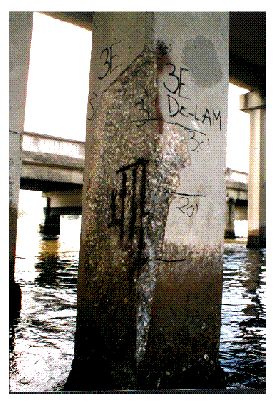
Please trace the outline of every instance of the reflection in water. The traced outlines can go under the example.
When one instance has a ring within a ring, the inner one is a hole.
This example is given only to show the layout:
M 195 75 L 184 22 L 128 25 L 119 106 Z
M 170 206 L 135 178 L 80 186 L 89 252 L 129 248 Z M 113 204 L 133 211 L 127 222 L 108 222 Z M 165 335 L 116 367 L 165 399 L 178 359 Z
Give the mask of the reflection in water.
M 35 278 L 35 282 L 41 287 L 53 286 L 57 287 L 61 287 L 69 282 L 76 283 L 76 275 L 71 273 L 70 270 L 77 270 L 77 264 L 73 267 L 71 259 L 61 258 L 65 255 L 60 252 L 60 242 L 57 240 L 42 240 L 40 244 L 40 252 L 37 258 L 37 262 L 35 265 L 35 267 L 39 273 L 37 277 Z
M 45 241 L 43 240 L 41 243 L 41 250 L 38 257 L 38 261 L 35 266 L 36 269 L 40 270 L 39 274 L 35 280 L 41 288 L 48 285 L 57 285 L 57 271 L 62 267 L 58 253 L 59 245 L 59 241 L 57 240 Z
M 16 281 L 20 284 L 22 292 L 22 308 L 19 320 L 10 327 L 10 392 L 39 392 L 60 390 L 67 379 L 73 357 L 73 344 L 76 315 L 76 290 L 79 240 L 80 230 L 80 218 L 72 220 L 63 218 L 63 226 L 60 240 L 43 241 L 38 231 L 30 228 L 27 219 L 23 217 L 19 219 L 18 230 L 18 243 L 16 267 L 15 272 Z M 28 231 L 28 238 L 23 237 Z
M 10 328 L 10 392 L 31 392 L 60 391 L 68 376 L 73 358 L 74 337 L 76 317 L 76 291 L 80 222 L 80 218 L 63 218 L 61 222 L 61 234 L 59 240 L 42 240 L 37 230 L 32 233 L 28 230 L 28 245 L 25 239 L 28 222 L 22 218 L 18 228 L 18 256 L 15 276 L 22 289 L 22 308 L 20 318 L 14 321 Z M 266 311 L 265 294 L 265 250 L 257 251 L 248 251 L 244 244 L 226 244 L 224 256 L 224 276 L 222 310 L 222 321 L 219 358 L 221 365 L 227 376 L 226 383 L 228 388 L 265 388 L 265 315 Z
M 247 256 L 246 270 L 248 275 L 246 279 L 244 279 L 242 283 L 246 290 L 247 294 L 251 296 L 252 304 L 248 304 L 246 308 L 242 311 L 247 315 L 252 316 L 252 318 L 246 321 L 242 321 L 242 325 L 260 327 L 265 327 L 266 323 L 265 318 L 265 310 L 264 306 L 261 302 L 260 292 L 261 288 L 261 277 L 263 270 L 263 266 L 257 265 L 260 263 L 264 263 L 265 258 L 263 251 L 259 251 L 249 250 Z

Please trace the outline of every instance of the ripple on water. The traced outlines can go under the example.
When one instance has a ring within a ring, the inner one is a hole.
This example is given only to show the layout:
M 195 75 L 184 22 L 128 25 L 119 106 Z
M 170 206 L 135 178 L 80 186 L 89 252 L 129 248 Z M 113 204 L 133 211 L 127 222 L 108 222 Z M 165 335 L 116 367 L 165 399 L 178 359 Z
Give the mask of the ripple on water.
M 266 320 L 265 301 L 265 250 L 255 251 L 248 251 L 245 246 L 236 244 L 229 247 L 225 245 L 224 258 L 224 274 L 223 295 L 221 313 L 222 320 L 220 346 L 220 359 L 221 365 L 227 374 L 227 385 L 231 388 L 248 388 L 261 389 L 265 388 L 265 324 Z
M 78 252 L 70 252 L 63 254 L 56 252 L 53 258 L 45 255 L 45 242 L 43 246 L 44 261 L 39 257 L 29 260 L 27 267 L 23 260 L 17 261 L 16 272 L 16 278 L 22 288 L 22 309 L 20 318 L 11 326 L 10 335 L 10 392 L 45 392 L 61 390 L 70 370 L 73 358 L 74 336 L 76 321 L 76 293 Z M 266 317 L 265 290 L 265 251 L 250 252 L 241 244 L 225 245 L 224 258 L 224 271 L 223 294 L 221 312 L 221 332 L 219 361 L 227 376 L 227 388 L 235 389 L 248 388 L 254 389 L 265 388 L 265 321 Z

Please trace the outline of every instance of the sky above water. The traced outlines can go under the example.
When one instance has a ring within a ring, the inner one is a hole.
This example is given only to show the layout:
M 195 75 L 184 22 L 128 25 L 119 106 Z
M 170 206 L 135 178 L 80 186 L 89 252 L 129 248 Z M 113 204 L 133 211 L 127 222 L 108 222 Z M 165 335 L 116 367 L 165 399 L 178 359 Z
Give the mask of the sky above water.
M 28 88 L 25 119 L 25 131 L 34 132 L 84 141 L 86 132 L 86 116 L 89 81 L 90 59 L 92 44 L 92 36 L 91 32 L 73 25 L 39 13 L 34 13 L 34 24 L 31 48 L 31 58 L 29 72 Z M 248 90 L 229 84 L 228 116 L 227 151 L 226 166 L 236 170 L 248 172 L 249 126 L 249 114 L 244 113 L 239 110 L 239 96 Z
M 92 36 L 91 32 L 76 26 L 39 13 L 34 13 L 33 30 L 31 49 L 31 55 L 29 71 L 24 131 L 34 132 L 67 138 L 68 139 L 85 140 L 85 133 L 87 102 L 89 86 L 89 73 L 92 42 Z

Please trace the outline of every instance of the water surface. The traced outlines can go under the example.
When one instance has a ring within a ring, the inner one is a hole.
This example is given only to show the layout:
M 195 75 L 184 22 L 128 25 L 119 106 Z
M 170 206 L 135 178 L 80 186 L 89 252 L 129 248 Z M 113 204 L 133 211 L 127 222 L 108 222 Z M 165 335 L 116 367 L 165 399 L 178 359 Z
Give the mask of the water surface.
M 22 307 L 20 318 L 14 321 L 10 328 L 10 392 L 55 392 L 61 390 L 68 376 L 73 358 L 74 335 L 76 322 L 76 290 L 80 225 L 81 217 L 62 217 L 61 222 L 61 234 L 59 240 L 43 241 L 38 231 L 38 224 L 30 223 L 30 215 L 21 215 L 18 221 L 18 232 L 17 253 L 15 277 L 22 290 Z M 265 286 L 266 282 L 265 259 L 265 250 L 247 250 L 244 243 L 226 243 L 224 255 L 224 276 L 220 349 L 220 359 L 221 365 L 227 376 L 227 389 L 265 389 L 265 358 L 266 340 L 265 335 L 266 301 Z

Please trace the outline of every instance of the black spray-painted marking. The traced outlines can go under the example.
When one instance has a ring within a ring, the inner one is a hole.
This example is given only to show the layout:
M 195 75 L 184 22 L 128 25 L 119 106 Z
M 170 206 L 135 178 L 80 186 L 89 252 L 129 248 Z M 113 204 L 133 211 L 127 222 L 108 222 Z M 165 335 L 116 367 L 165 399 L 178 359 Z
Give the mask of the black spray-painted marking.
M 120 186 L 120 190 L 112 189 L 110 197 L 110 207 L 111 219 L 108 227 L 118 226 L 120 239 L 123 244 L 127 247 L 135 242 L 135 247 L 137 254 L 137 258 L 142 259 L 144 247 L 144 231 L 143 218 L 148 214 L 145 212 L 146 196 L 147 170 L 148 160 L 142 158 L 138 158 L 135 163 L 123 166 L 115 172 L 121 176 Z
M 170 94 L 166 94 L 168 98 L 169 114 L 170 117 L 175 117 L 179 115 L 186 118 L 190 117 L 194 117 L 195 120 L 200 122 L 203 124 L 208 123 L 210 127 L 214 125 L 219 119 L 219 128 L 221 132 L 222 126 L 222 120 L 221 111 L 219 110 L 209 109 L 207 106 L 200 118 L 198 115 L 197 107 L 197 103 L 195 107 L 195 111 L 188 111 L 188 107 L 180 101 L 173 96 L 171 94 L 175 95 L 182 99 L 182 98 L 191 101 L 191 98 L 187 94 L 183 95 L 183 93 L 186 89 L 186 83 L 183 79 L 183 75 L 190 71 L 189 69 L 179 66 L 179 74 L 175 74 L 177 69 L 175 64 L 170 63 L 165 66 L 172 66 L 172 71 L 168 73 L 169 77 L 172 77 L 174 83 L 169 85 L 164 80 L 163 85 L 164 87 Z M 210 110 L 212 111 L 210 114 Z
M 145 97 L 148 97 L 149 96 L 147 91 L 148 90 L 144 89 L 145 96 L 144 98 L 141 98 L 135 103 L 135 106 L 139 107 L 139 111 L 146 116 L 143 119 L 139 120 L 133 120 L 130 122 L 136 122 L 136 126 L 139 127 L 144 126 L 147 121 L 151 121 L 152 119 L 152 112 L 150 112 L 149 108 L 150 107 L 145 105 L 146 99 Z
M 190 147 L 192 152 L 195 151 L 203 150 L 205 146 L 209 146 L 209 136 L 205 132 L 199 131 L 193 128 L 191 128 L 177 122 L 173 122 L 164 120 L 165 123 L 179 126 L 187 131 L 189 135 L 189 138 L 192 143 Z M 145 98 L 140 98 L 138 102 L 135 103 L 136 106 L 139 106 L 139 110 L 146 116 L 143 118 L 139 118 L 134 120 L 126 121 L 125 122 L 135 123 L 138 128 L 143 127 L 147 122 L 157 121 L 161 118 L 157 117 L 154 117 L 153 114 L 145 104 Z
M 178 108 L 178 110 L 173 112 L 170 116 L 176 116 L 177 114 L 183 115 L 185 110 L 189 117 L 193 117 L 197 121 L 204 123 L 207 122 L 210 126 L 219 120 L 219 127 L 221 132 L 222 126 L 222 118 L 221 111 L 212 109 L 212 116 L 209 108 L 206 107 L 204 112 L 199 119 L 197 111 L 197 104 L 195 107 L 195 112 L 187 111 L 187 106 L 180 104 L 174 97 L 174 101 L 178 103 Z M 171 66 L 172 70 L 169 75 L 175 83 L 169 83 L 163 82 L 164 87 L 172 94 L 176 95 L 181 98 L 191 101 L 191 98 L 183 94 L 186 84 L 182 77 L 190 70 L 185 67 L 179 67 L 179 75 L 176 74 L 176 65 L 171 63 L 166 66 Z M 122 41 L 119 41 L 105 47 L 101 52 L 100 59 L 105 53 L 105 60 L 103 65 L 106 65 L 106 70 L 102 75 L 98 77 L 101 80 L 111 73 L 121 65 L 113 66 L 113 59 L 120 56 L 113 54 L 113 47 Z M 145 114 L 145 117 L 130 121 L 131 122 L 136 123 L 137 127 L 140 127 L 151 121 L 158 121 L 160 117 L 153 117 L 153 115 L 145 105 L 145 99 L 141 98 L 139 102 L 135 104 L 140 107 L 139 110 Z M 196 130 L 195 128 L 189 128 L 182 124 L 175 122 L 163 121 L 169 124 L 179 125 L 181 127 L 189 131 L 193 131 L 197 133 L 201 133 L 207 136 L 206 134 Z M 140 54 L 138 55 L 134 61 L 121 72 L 120 77 L 128 69 L 129 69 L 138 58 L 142 56 L 145 50 Z M 133 76 L 138 74 L 143 67 L 151 62 L 146 60 L 133 74 Z M 171 109 L 171 101 L 173 96 L 168 93 L 167 98 L 169 95 L 168 104 L 170 102 L 170 111 Z M 204 141 L 200 141 L 194 149 L 197 150 Z M 108 88 L 102 91 L 106 92 Z M 94 112 L 95 111 L 94 106 L 92 106 Z M 88 118 L 90 121 L 92 118 Z M 197 142 L 193 137 L 193 139 Z
M 169 76 L 172 77 L 174 82 L 175 82 L 172 86 L 172 88 L 167 86 L 166 82 L 163 82 L 164 87 L 171 93 L 174 94 L 178 94 L 178 96 L 184 98 L 189 98 L 185 96 L 183 96 L 182 91 L 186 84 L 187 83 L 183 82 L 183 74 L 189 71 L 187 68 L 181 67 L 180 66 L 180 71 L 179 76 L 175 74 L 176 70 L 176 65 L 170 63 L 165 66 L 171 66 L 172 68 L 172 72 L 169 73 Z
M 220 110 L 216 111 L 212 108 L 211 113 L 209 108 L 205 107 L 203 113 L 199 117 L 198 110 L 198 104 L 195 105 L 194 111 L 188 111 L 188 107 L 180 102 L 174 97 L 167 93 L 168 102 L 169 116 L 174 118 L 180 116 L 186 118 L 193 117 L 197 121 L 203 124 L 208 123 L 210 127 L 214 126 L 215 122 L 219 120 L 219 126 L 220 132 L 222 127 L 221 112 Z M 190 98 L 187 99 L 191 100 Z
M 169 259 L 157 258 L 154 260 L 163 262 L 168 263 L 173 263 L 186 261 L 186 258 L 178 259 Z
M 175 192 L 167 190 L 163 191 L 170 194 L 173 194 L 179 196 L 184 202 L 184 204 L 180 206 L 175 207 L 181 211 L 181 212 L 189 217 L 191 217 L 198 212 L 199 207 L 198 203 L 193 203 L 189 200 L 195 197 L 206 197 L 206 195 L 200 194 L 195 194 L 185 193 Z
M 185 200 L 185 203 L 183 205 L 175 207 L 178 209 L 184 214 L 186 214 L 189 218 L 191 217 L 198 212 L 198 204 L 196 203 L 190 203 L 189 197 L 181 197 L 181 199 Z
M 191 142 L 190 148 L 192 152 L 195 151 L 200 152 L 198 151 L 203 150 L 208 147 L 210 142 L 209 137 L 205 132 L 189 127 L 176 121 L 176 122 L 171 121 L 163 120 L 165 123 L 179 126 L 188 132 L 189 138 Z M 135 104 L 138 108 L 138 110 L 142 116 L 142 117 L 136 119 L 130 120 L 125 120 L 125 122 L 135 123 L 138 128 L 143 127 L 146 123 L 163 119 L 157 116 L 154 116 L 148 105 L 146 105 L 146 97 L 148 96 L 148 92 L 145 89 L 144 92 L 145 96 L 140 98 Z M 195 119 L 199 120 L 197 116 L 197 105 L 194 114 L 190 112 L 190 115 L 194 115 Z
M 106 76 L 110 74 L 115 70 L 121 66 L 121 64 L 114 66 L 114 62 L 113 62 L 115 58 L 119 58 L 119 56 L 118 55 L 113 53 L 114 49 L 113 50 L 114 46 L 121 42 L 122 41 L 119 41 L 109 45 L 102 49 L 100 56 L 100 58 L 101 60 L 104 54 L 105 56 L 103 66 L 105 66 L 105 70 L 102 75 L 99 75 L 98 78 L 100 80 L 104 79 Z
M 191 151 L 197 151 L 205 149 L 203 147 L 204 145 L 209 146 L 209 137 L 205 133 L 194 131 L 191 132 L 193 133 L 188 132 L 190 136 L 190 141 L 194 142 L 193 143 L 192 146 L 190 146 Z M 199 137 L 199 139 L 196 138 Z
M 206 195 L 200 194 L 191 194 L 178 192 L 174 192 L 166 189 L 162 190 L 166 193 L 173 194 L 181 196 L 199 197 L 206 197 Z
M 153 114 L 145 104 L 145 98 L 140 98 L 138 102 L 135 103 L 136 106 L 139 106 L 139 111 L 146 116 L 131 120 L 125 120 L 125 122 L 135 123 L 138 128 L 143 127 L 147 122 L 157 121 L 161 119 L 167 124 L 176 125 L 182 128 L 188 132 L 192 143 L 191 147 L 191 151 L 198 151 L 203 149 L 208 146 L 210 141 L 209 136 L 205 132 L 197 130 L 197 129 L 189 127 L 176 121 L 175 122 L 166 120 L 157 116 L 153 116 Z M 194 115 L 191 112 L 190 115 Z
M 206 133 L 186 126 L 177 122 L 165 121 L 168 124 L 176 125 L 181 127 L 182 128 L 187 131 L 191 141 L 195 142 L 195 145 L 191 146 L 190 148 L 192 152 L 195 151 L 199 152 L 199 150 L 204 150 L 203 146 L 204 144 L 209 145 L 209 137 Z M 198 136 L 201 139 L 197 139 Z
M 91 117 L 87 117 L 88 122 L 89 121 L 93 120 L 93 119 L 95 116 L 96 112 L 96 108 L 94 106 L 92 98 L 89 98 L 88 102 L 92 109 L 92 113 Z M 93 92 L 93 94 L 95 97 L 96 99 L 97 97 L 97 93 Z

